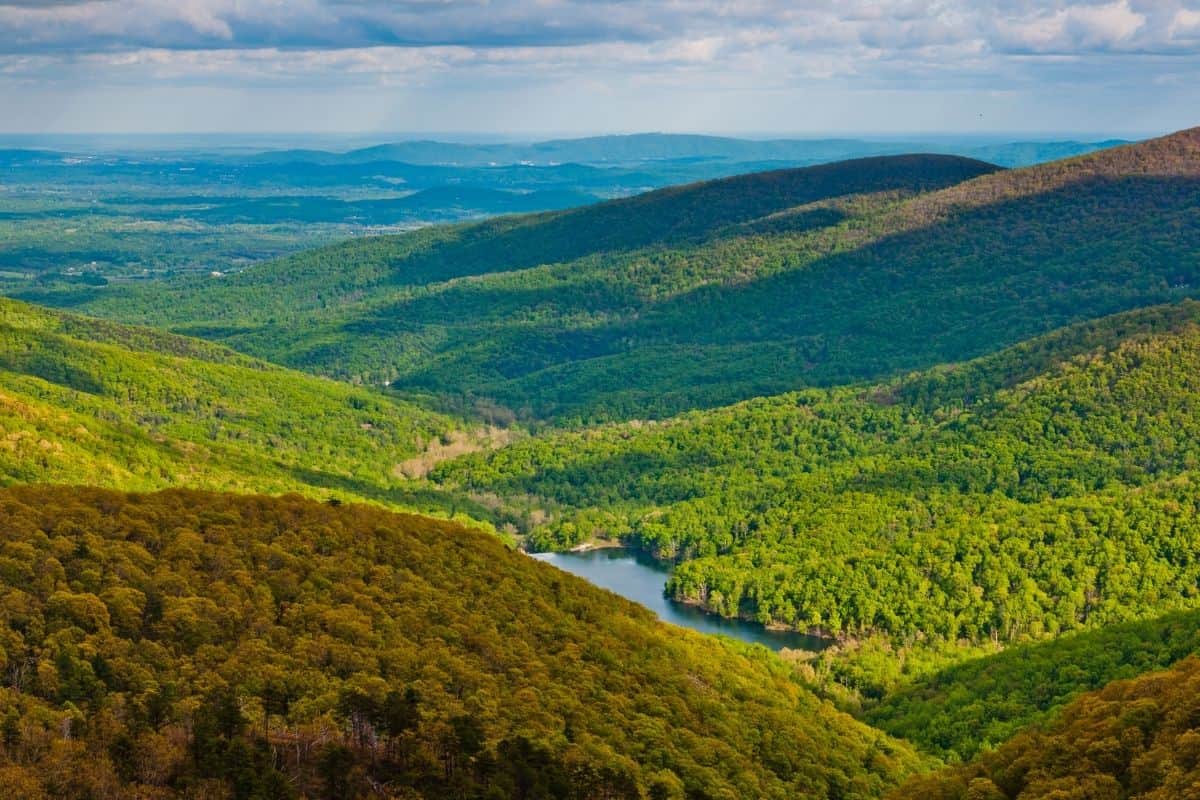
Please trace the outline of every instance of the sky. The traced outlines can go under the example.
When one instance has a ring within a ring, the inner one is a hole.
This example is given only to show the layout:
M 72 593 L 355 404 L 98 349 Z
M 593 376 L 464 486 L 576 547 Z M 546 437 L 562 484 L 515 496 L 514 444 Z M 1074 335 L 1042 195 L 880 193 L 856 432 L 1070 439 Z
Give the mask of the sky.
M 0 0 L 0 132 L 294 132 L 451 131 L 521 135 L 663 131 L 766 135 L 1029 132 L 1143 135 L 1200 125 L 1200 0 L 791 0 L 667 0 L 659 3 L 625 0 Z

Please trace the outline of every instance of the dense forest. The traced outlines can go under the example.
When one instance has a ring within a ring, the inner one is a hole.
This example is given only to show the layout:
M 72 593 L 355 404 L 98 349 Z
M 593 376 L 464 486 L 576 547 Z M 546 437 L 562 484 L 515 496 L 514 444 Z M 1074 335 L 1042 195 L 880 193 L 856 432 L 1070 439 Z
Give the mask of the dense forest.
M 1072 702 L 1054 722 L 1020 734 L 993 752 L 981 756 L 971 764 L 914 780 L 890 796 L 898 800 L 921 798 L 928 800 L 1084 800 L 1186 800 L 1200 793 L 1200 658 L 1191 657 L 1170 670 L 1115 683 Z
M 1142 621 L 1117 624 L 1039 642 L 1023 644 L 932 671 L 905 684 L 862 710 L 862 717 L 871 724 L 951 762 L 971 758 L 982 751 L 991 750 L 1030 725 L 1054 717 L 1079 694 L 1100 688 L 1111 682 L 1166 668 L 1194 653 L 1200 653 L 1200 611 L 1186 611 Z M 826 666 L 836 678 L 854 661 L 835 657 Z M 900 654 L 893 652 L 885 655 L 894 659 Z
M 627 334 L 609 330 L 630 316 L 685 297 L 703 286 L 748 280 L 779 267 L 783 247 L 792 252 L 788 267 L 823 254 L 870 209 L 995 170 L 990 165 L 957 157 L 919 156 L 869 159 L 747 176 L 670 189 L 556 214 L 504 218 L 471 226 L 436 228 L 399 237 L 374 239 L 306 253 L 220 280 L 189 278 L 161 285 L 83 292 L 83 297 L 30 295 L 47 302 L 80 303 L 86 311 L 129 321 L 171 326 L 182 332 L 224 340 L 236 347 L 294 367 L 370 383 L 397 382 L 405 387 L 445 395 L 486 396 L 514 410 L 554 402 L 551 390 L 531 384 L 501 394 L 498 381 L 534 375 L 555 362 L 603 357 Z M 583 399 L 611 390 L 623 391 L 608 375 L 579 396 Z M 746 395 L 721 389 L 721 398 L 732 400 Z M 688 407 L 679 397 L 663 411 Z M 760 244 L 776 248 L 774 255 L 757 253 Z M 663 385 L 646 389 L 673 391 L 683 386 Z M 436 368 L 443 377 L 424 374 Z
M 448 486 L 505 496 L 528 520 L 530 540 L 539 547 L 562 548 L 594 537 L 621 538 L 677 564 L 667 589 L 675 596 L 725 616 L 743 616 L 843 638 L 881 633 L 897 640 L 1016 641 L 1138 618 L 1159 611 L 1199 604 L 1195 481 L 1200 451 L 1194 432 L 1200 429 L 1200 304 L 1187 302 L 1082 325 L 960 367 L 918 373 L 889 383 L 787 394 L 655 424 L 630 423 L 527 439 L 490 454 L 470 456 L 438 466 L 433 476 Z
M 1024 169 L 1000 171 L 979 162 L 932 156 L 870 159 L 694 185 L 550 215 L 522 216 L 316 250 L 216 281 L 196 278 L 147 287 L 90 289 L 46 299 L 123 320 L 153 323 L 212 338 L 279 363 L 336 377 L 440 395 L 447 404 L 482 396 L 527 418 L 571 422 L 654 417 L 812 386 L 838 384 L 975 357 L 1073 322 L 1194 295 L 1200 290 L 1196 263 L 1200 174 L 1200 132 L 1188 131 L 1166 138 Z
M 770 142 L 675 135 L 613 136 L 524 144 L 463 144 L 429 141 L 392 143 L 340 152 L 294 148 L 259 151 L 252 147 L 279 147 L 279 140 L 239 141 L 239 136 L 209 136 L 204 144 L 177 139 L 164 151 L 135 136 L 112 138 L 85 136 L 0 141 L 0 172 L 4 179 L 0 202 L 0 294 L 71 295 L 110 283 L 153 281 L 180 275 L 236 272 L 263 261 L 365 235 L 402 232 L 426 225 L 567 208 L 695 181 L 886 154 L 946 152 L 1008 166 L 1027 165 L 1119 145 L 1122 141 L 929 141 L 793 140 Z M 308 139 L 287 137 L 294 144 Z
M 0 544 L 0 660 L 6 679 L 0 695 L 0 775 L 8 797 L 208 798 L 385 797 L 599 798 L 874 797 L 916 769 L 920 762 L 907 747 L 816 700 L 772 654 L 661 625 L 646 610 L 504 547 L 495 537 L 420 517 L 396 515 L 369 507 L 175 490 L 146 496 L 80 488 L 20 487 L 0 491 L 4 536 Z

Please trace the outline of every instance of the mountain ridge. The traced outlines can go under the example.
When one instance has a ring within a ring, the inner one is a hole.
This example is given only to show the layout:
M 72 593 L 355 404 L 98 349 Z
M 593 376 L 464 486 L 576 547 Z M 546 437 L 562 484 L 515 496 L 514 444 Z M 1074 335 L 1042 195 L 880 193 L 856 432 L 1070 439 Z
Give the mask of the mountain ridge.
M 1123 139 L 1090 141 L 1038 138 L 1023 140 L 1015 138 L 990 142 L 965 139 L 953 142 L 934 141 L 924 142 L 915 137 L 868 140 L 852 138 L 746 138 L 684 134 L 639 133 L 590 137 L 553 139 L 526 143 L 469 144 L 428 139 L 393 142 L 341 152 L 318 150 L 287 150 L 261 153 L 257 158 L 265 162 L 297 160 L 319 163 L 353 163 L 382 159 L 438 164 L 508 164 L 525 162 L 546 163 L 634 164 L 649 161 L 711 159 L 746 161 L 787 161 L 810 163 L 866 156 L 921 152 L 937 152 L 939 148 L 952 150 L 955 154 L 988 160 L 991 155 L 1011 163 L 1079 153 L 1123 143 Z
M 939 176 L 938 164 L 991 172 L 977 163 L 920 156 L 859 161 L 698 184 L 555 214 L 505 218 L 468 227 L 434 228 L 394 239 L 365 240 L 248 270 L 219 284 L 196 280 L 147 289 L 85 292 L 83 310 L 215 338 L 289 366 L 415 392 L 500 404 L 532 421 L 576 422 L 654 417 L 812 385 L 831 385 L 964 360 L 1078 321 L 1200 294 L 1194 219 L 1200 188 L 1195 130 L 1074 160 L 984 175 Z M 637 384 L 615 379 L 622 374 L 640 375 Z

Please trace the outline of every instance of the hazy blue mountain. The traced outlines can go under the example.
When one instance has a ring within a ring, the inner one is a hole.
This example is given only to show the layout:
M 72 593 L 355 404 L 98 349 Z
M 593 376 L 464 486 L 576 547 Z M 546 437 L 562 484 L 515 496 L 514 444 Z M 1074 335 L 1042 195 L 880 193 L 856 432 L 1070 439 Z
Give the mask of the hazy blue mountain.
M 305 162 L 330 165 L 396 161 L 418 164 L 486 165 L 583 163 L 588 164 L 630 164 L 649 161 L 701 160 L 739 162 L 779 162 L 794 166 L 876 155 L 911 153 L 945 153 L 979 158 L 1008 166 L 1020 166 L 1081 154 L 1123 143 L 1115 139 L 1097 142 L 1028 140 L 985 143 L 971 138 L 868 140 L 849 138 L 825 139 L 750 139 L 694 135 L 647 133 L 552 140 L 528 143 L 476 144 L 430 141 L 404 141 L 341 152 L 302 149 L 265 152 L 255 158 L 257 162 L 278 163 Z

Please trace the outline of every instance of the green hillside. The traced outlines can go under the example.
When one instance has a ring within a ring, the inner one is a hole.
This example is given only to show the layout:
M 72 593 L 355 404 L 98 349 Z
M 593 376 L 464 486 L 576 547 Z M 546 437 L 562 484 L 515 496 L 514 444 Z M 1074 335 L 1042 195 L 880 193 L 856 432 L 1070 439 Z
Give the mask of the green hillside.
M 320 504 L 294 496 L 273 499 L 175 490 L 146 496 L 80 488 L 18 487 L 0 491 L 4 536 L 0 544 L 0 658 L 7 678 L 0 692 L 0 785 L 14 798 L 450 798 L 870 798 L 895 785 L 921 764 L 907 747 L 843 715 L 805 691 L 774 655 L 658 624 L 646 610 L 505 547 L 494 537 L 421 517 L 397 515 L 366 506 Z
M 177 486 L 230 490 L 295 491 L 375 500 L 394 505 L 453 511 L 455 504 L 428 491 L 416 490 L 397 473 L 397 467 L 460 427 L 455 421 L 378 393 L 275 367 L 206 342 L 49 311 L 8 300 L 0 301 L 0 484 L 39 482 L 77 483 L 138 490 Z
M 675 596 L 726 616 L 741 616 L 846 638 L 883 634 L 899 645 L 923 641 L 1020 641 L 1135 619 L 1174 608 L 1200 606 L 1196 485 L 1200 474 L 1200 304 L 1189 301 L 1075 326 L 978 361 L 916 374 L 884 384 L 786 394 L 658 423 L 631 423 L 525 439 L 494 453 L 444 463 L 433 474 L 446 486 L 497 493 L 526 516 L 529 538 L 540 547 L 564 547 L 595 537 L 618 537 L 677 563 L 667 589 Z
M 43 298 L 129 321 L 151 322 L 222 340 L 240 349 L 304 370 L 455 398 L 483 396 L 528 417 L 572 421 L 653 417 L 816 385 L 845 383 L 974 357 L 1071 323 L 1200 293 L 1200 130 L 1025 169 L 998 172 L 977 162 L 925 156 L 858 161 L 683 187 L 557 214 L 508 218 L 470 227 L 439 228 L 308 253 L 220 280 L 195 280 L 136 289 L 94 289 Z
M 1092 798 L 1108 800 L 1182 800 L 1195 797 L 1200 786 L 1200 659 L 1188 658 L 1173 669 L 1115 683 L 1074 701 L 1055 722 L 1020 734 L 994 752 L 985 754 L 972 764 L 916 779 L 889 796 L 897 800 L 912 798 L 935 800 L 1060 800 Z
M 514 410 L 529 404 L 543 415 L 559 403 L 532 384 L 500 391 L 509 378 L 536 380 L 536 373 L 552 363 L 591 360 L 616 345 L 607 331 L 614 326 L 708 285 L 740 283 L 782 267 L 799 266 L 799 261 L 825 253 L 842 228 L 853 229 L 867 211 L 892 204 L 921 190 L 940 188 L 995 169 L 978 161 L 940 156 L 881 157 L 801 169 L 770 172 L 675 188 L 552 215 L 504 218 L 472 226 L 434 228 L 399 237 L 365 240 L 315 251 L 221 279 L 188 279 L 162 286 L 85 291 L 84 297 L 52 295 L 33 299 L 83 305 L 92 312 L 227 340 L 231 345 L 297 367 L 377 384 L 391 379 L 404 387 L 496 398 Z M 765 246 L 788 246 L 794 265 L 781 264 L 779 257 L 753 255 Z M 611 376 L 598 378 L 580 401 L 614 389 Z M 743 389 L 714 387 L 727 400 L 744 396 Z M 569 342 L 561 337 L 599 337 L 594 341 Z
M 935 671 L 891 693 L 865 711 L 862 718 L 870 724 L 948 760 L 970 759 L 980 751 L 993 749 L 1021 730 L 1057 716 L 1070 701 L 1083 692 L 1101 689 L 1106 683 L 1169 667 L 1189 655 L 1200 653 L 1200 611 L 1192 610 L 1149 620 L 1118 624 L 1035 643 L 1024 644 Z

